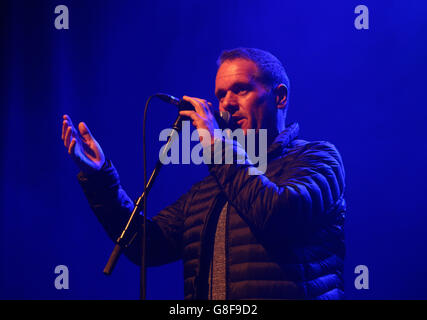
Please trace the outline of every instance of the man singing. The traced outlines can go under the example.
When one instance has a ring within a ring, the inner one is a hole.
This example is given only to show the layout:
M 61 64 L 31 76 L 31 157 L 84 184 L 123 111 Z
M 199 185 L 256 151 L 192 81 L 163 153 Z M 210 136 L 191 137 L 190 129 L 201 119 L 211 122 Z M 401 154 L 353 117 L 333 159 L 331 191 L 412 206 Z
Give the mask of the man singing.
M 222 52 L 218 60 L 218 69 L 215 82 L 215 94 L 219 102 L 219 109 L 230 113 L 234 123 L 246 133 L 250 129 L 267 129 L 267 170 L 261 174 L 253 174 L 256 169 L 248 157 L 242 162 L 208 163 L 209 175 L 196 184 L 173 204 L 162 210 L 147 223 L 147 260 L 149 267 L 184 259 L 184 299 L 343 299 L 344 220 L 346 207 L 344 197 L 344 170 L 341 157 L 333 145 L 324 141 L 308 142 L 297 138 L 299 128 L 297 123 L 285 126 L 289 92 L 289 81 L 282 63 L 269 52 L 252 48 L 239 48 Z M 68 115 L 64 115 L 62 134 L 64 145 L 81 170 L 78 178 L 92 209 L 110 237 L 115 241 L 126 223 L 134 205 L 120 185 L 119 176 L 111 161 L 106 160 L 102 150 L 84 123 L 80 123 L 77 131 Z M 196 129 L 208 132 L 213 139 L 201 141 L 204 147 L 215 145 L 214 132 L 218 125 L 213 114 L 212 105 L 206 100 L 184 96 L 183 99 L 194 105 L 195 111 L 179 111 L 183 115 L 190 117 Z M 135 263 L 140 263 L 141 243 L 137 238 L 124 253 Z M 223 138 L 220 142 L 228 145 L 237 153 L 247 153 L 238 143 Z

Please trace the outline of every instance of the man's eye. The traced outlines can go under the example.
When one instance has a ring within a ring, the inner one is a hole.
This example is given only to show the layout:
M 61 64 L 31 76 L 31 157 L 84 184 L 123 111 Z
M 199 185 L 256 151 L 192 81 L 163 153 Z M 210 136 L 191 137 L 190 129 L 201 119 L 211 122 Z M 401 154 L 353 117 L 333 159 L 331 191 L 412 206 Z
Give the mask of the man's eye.
M 222 93 L 218 93 L 216 96 L 219 101 L 221 101 L 224 97 L 225 95 Z

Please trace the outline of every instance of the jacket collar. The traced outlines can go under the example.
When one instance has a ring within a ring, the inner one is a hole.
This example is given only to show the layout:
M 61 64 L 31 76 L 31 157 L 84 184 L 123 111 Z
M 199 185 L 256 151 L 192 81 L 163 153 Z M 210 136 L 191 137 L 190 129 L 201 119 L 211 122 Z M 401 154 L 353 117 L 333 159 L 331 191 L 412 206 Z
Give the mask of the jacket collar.
M 286 127 L 275 139 L 266 152 L 270 155 L 269 156 L 283 150 L 288 144 L 298 136 L 299 132 L 299 124 L 295 122 L 293 122 L 293 123 Z

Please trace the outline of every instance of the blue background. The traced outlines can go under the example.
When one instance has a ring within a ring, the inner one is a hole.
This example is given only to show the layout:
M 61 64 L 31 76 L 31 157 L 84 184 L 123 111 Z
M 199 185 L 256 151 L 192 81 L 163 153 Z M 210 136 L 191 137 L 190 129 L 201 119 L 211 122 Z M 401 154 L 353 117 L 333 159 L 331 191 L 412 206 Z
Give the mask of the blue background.
M 77 169 L 69 157 L 61 141 L 62 114 L 68 113 L 76 123 L 84 120 L 119 171 L 122 183 L 131 198 L 135 199 L 143 189 L 142 164 L 142 116 L 145 99 L 157 91 L 203 98 L 216 102 L 213 91 L 217 57 L 223 49 L 240 46 L 257 47 L 270 51 L 283 61 L 291 81 L 290 109 L 287 122 L 299 121 L 302 139 L 332 141 L 341 152 L 346 170 L 348 213 L 346 223 L 347 256 L 345 266 L 345 288 L 348 299 L 427 299 L 426 213 L 425 188 L 427 155 L 424 132 L 427 115 L 425 97 L 427 66 L 427 5 L 419 1 L 206 1 L 65 1 L 16 1 L 2 1 L 1 8 L 1 143 L 0 298 L 5 299 L 137 299 L 139 295 L 139 269 L 122 256 L 111 278 L 104 277 L 102 270 L 113 247 L 88 205 L 76 180 Z M 152 190 L 149 207 L 150 216 L 172 202 L 208 171 L 202 165 L 165 166 Z M 175 263 L 148 270 L 148 299 L 183 299 L 182 263 Z M 176 109 L 157 101 L 151 105 L 148 122 L 148 169 L 152 169 L 160 147 L 158 133 L 170 125 L 176 116 Z M 54 29 L 54 7 L 61 4 L 67 5 L 70 13 L 70 30 Z M 61 264 L 68 266 L 70 273 L 70 290 L 56 290 L 54 268 Z M 356 30 L 354 7 L 366 4 L 370 12 L 370 30 Z M 354 268 L 361 264 L 369 266 L 370 290 L 356 290 Z

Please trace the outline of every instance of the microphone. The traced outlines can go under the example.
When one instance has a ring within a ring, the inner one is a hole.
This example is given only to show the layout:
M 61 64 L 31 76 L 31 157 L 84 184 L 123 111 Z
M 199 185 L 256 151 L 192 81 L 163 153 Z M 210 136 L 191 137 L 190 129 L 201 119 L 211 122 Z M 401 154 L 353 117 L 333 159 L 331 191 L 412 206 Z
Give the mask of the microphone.
M 179 111 L 186 110 L 195 111 L 195 109 L 193 105 L 189 102 L 181 99 L 179 99 L 171 95 L 162 93 L 157 93 L 155 96 L 167 103 L 177 106 Z M 221 112 L 214 111 L 214 116 L 218 124 L 221 129 L 225 129 L 230 127 L 231 117 L 230 113 L 226 111 L 219 111 Z

